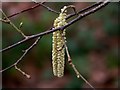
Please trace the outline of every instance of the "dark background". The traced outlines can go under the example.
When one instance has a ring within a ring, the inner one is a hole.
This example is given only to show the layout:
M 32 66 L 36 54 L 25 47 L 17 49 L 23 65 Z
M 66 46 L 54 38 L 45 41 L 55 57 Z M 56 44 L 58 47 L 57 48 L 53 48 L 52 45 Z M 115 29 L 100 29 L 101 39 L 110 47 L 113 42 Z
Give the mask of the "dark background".
M 118 87 L 118 81 L 120 80 L 118 77 L 119 66 L 118 55 L 118 27 L 119 29 L 118 22 L 118 3 L 110 3 L 110 4 L 98 11 L 86 17 L 75 23 L 68 28 L 67 29 L 66 33 L 67 41 L 67 45 L 70 52 L 73 63 L 75 64 L 77 68 L 80 72 L 94 87 L 99 88 L 114 88 Z M 2 73 L 3 75 L 2 79 L 3 83 L 3 88 L 77 88 L 90 87 L 81 79 L 77 79 L 77 78 L 74 71 L 73 70 L 69 65 L 67 61 L 67 56 L 66 58 L 65 69 L 65 73 L 64 77 L 60 78 L 53 76 L 52 71 L 51 59 L 52 43 L 52 34 L 51 34 L 44 36 L 40 41 L 26 56 L 18 65 L 19 69 L 20 68 L 27 73 L 31 75 L 31 79 L 28 79 L 19 72 L 13 68 L 10 69 Z M 37 34 L 38 33 L 42 32 L 51 28 L 53 24 L 53 22 L 58 15 L 54 13 L 50 12 L 41 6 L 35 9 L 18 15 L 10 19 L 14 24 L 18 27 L 21 22 L 23 22 L 23 27 L 21 28 L 23 32 L 27 35 Z M 33 40 L 27 42 L 12 49 L 3 53 L 2 64 L 3 68 L 7 67 L 14 63 L 15 61 L 19 59 L 23 52 L 22 51 L 32 44 Z M 22 37 L 13 27 L 8 24 L 2 23 L 2 35 L 3 39 L 2 46 L 4 48 L 22 39 Z M 3 3 L 2 4 L 2 8 L 4 12 L 8 15 L 10 15 L 21 10 L 28 8 L 34 5 L 34 3 L 28 3 L 30 2 L 22 3 L 18 2 L 14 3 L 5 2 Z M 82 2 L 78 3 L 72 3 L 74 2 L 68 3 L 48 3 L 48 2 L 45 4 L 59 12 L 64 5 L 75 5 L 77 11 L 78 11 L 92 4 L 87 2 L 85 3 Z M 73 12 L 70 8 L 69 13 Z

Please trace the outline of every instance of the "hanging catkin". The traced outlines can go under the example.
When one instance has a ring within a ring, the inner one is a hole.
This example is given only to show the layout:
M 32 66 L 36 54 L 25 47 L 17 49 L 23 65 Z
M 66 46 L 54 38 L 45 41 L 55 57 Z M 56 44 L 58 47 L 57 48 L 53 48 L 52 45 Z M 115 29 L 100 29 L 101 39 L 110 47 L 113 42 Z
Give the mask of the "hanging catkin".
M 62 77 L 64 74 L 64 69 L 65 57 L 65 53 L 64 42 L 66 41 L 62 39 L 64 38 L 65 39 L 65 28 L 64 30 L 60 30 L 53 32 L 53 36 L 52 39 L 53 37 L 52 52 L 52 60 L 53 70 L 53 74 L 58 77 Z M 66 16 L 67 18 L 66 12 L 68 11 L 64 10 L 68 7 L 64 6 L 62 10 L 61 8 L 61 14 L 60 12 L 59 17 L 54 20 L 54 28 L 57 28 L 63 26 L 67 24 L 66 21 Z

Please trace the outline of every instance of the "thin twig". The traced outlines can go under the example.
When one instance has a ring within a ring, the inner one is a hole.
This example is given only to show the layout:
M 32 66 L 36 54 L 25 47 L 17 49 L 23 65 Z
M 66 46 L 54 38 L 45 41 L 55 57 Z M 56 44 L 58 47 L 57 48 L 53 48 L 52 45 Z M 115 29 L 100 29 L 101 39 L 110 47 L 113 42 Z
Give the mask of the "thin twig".
M 7 18 L 11 18 L 19 14 L 21 14 L 28 11 L 32 10 L 40 6 L 42 6 L 50 11 L 55 13 L 58 14 L 60 13 L 56 11 L 49 7 L 43 4 L 46 2 L 40 2 L 42 3 L 38 3 L 31 7 L 23 10 L 15 13 L 13 14 L 8 16 Z M 4 19 L 6 19 L 5 17 Z
M 15 31 L 16 29 L 25 39 L 27 37 L 23 32 L 14 25 L 15 24 L 10 21 L 10 20 L 2 10 L 1 8 L 0 10 L 2 14 L 3 14 L 6 19 L 7 23 L 9 23 L 14 29 L 15 27 Z M 2 20 L 2 19 L 1 18 L 1 20 Z
M 69 15 L 68 15 L 66 19 L 68 19 L 76 15 L 79 15 L 79 14 L 84 12 L 90 9 L 92 9 L 92 8 L 97 6 L 101 4 L 103 2 L 101 1 L 100 1 L 96 3 L 91 5 L 92 6 L 89 6 L 83 9 L 78 12 L 76 13 L 78 14 L 74 13 L 73 13 Z
M 40 36 L 43 36 L 49 34 L 58 30 L 63 30 L 74 23 L 83 18 L 97 11 L 108 4 L 109 2 L 109 0 L 105 0 L 105 1 L 101 3 L 101 4 L 90 10 L 81 14 L 77 17 L 69 22 L 65 25 L 61 27 L 57 28 L 53 28 L 51 29 L 37 34 L 29 36 L 29 37 L 18 42 L 5 48 L 1 50 L 0 51 L 1 52 L 8 50 L 21 44 L 31 39 L 36 38 Z
M 21 69 L 17 68 L 17 64 L 21 61 L 30 50 L 37 44 L 42 37 L 38 37 L 35 41 L 30 47 L 25 50 L 24 51 L 23 55 L 13 64 L 6 68 L 2 70 L 0 70 L 0 72 L 3 72 L 13 67 L 15 67 L 15 69 L 19 71 L 23 74 L 23 72 L 25 76 L 28 78 L 30 76 L 27 74 L 25 75 L 25 72 L 22 71 Z
M 35 3 L 39 4 L 45 8 L 49 10 L 48 11 L 58 14 L 61 12 L 58 12 L 47 6 L 41 3 L 35 2 Z
M 67 55 L 69 64 L 73 69 L 75 72 L 77 76 L 77 78 L 80 78 L 81 77 L 89 86 L 95 90 L 95 88 L 82 76 L 84 75 L 81 75 L 79 71 L 77 69 L 73 63 L 69 53 L 68 48 L 66 44 L 66 43 L 65 41 L 64 45 Z
M 22 13 L 29 11 L 36 8 L 40 6 L 40 4 L 35 4 L 35 5 L 29 8 L 23 10 L 15 13 L 11 15 L 10 15 L 6 18 L 10 18 Z M 43 1 L 42 3 L 44 3 Z M 5 17 L 4 19 L 6 19 Z
M 66 38 L 61 32 L 60 36 L 61 34 L 62 40 L 64 43 L 63 47 L 62 46 L 61 51 L 62 49 L 63 48 L 65 48 L 68 59 L 68 62 L 71 67 L 72 67 L 76 74 L 77 78 L 82 78 L 89 86 L 95 90 L 95 88 L 83 77 L 84 76 L 80 74 L 80 73 L 75 66 L 72 61 L 71 57 L 70 56 L 70 52 L 69 54 L 68 48 L 66 44 Z
M 45 5 L 43 4 L 46 2 L 40 2 L 42 3 L 37 3 L 37 4 L 29 8 L 23 10 L 15 13 L 11 15 L 8 16 L 8 18 L 10 18 L 22 13 L 29 11 L 38 7 L 42 5 L 42 6 L 50 11 L 55 13 L 58 14 L 60 13 L 56 11 Z M 79 14 L 85 11 L 98 5 L 102 3 L 102 1 L 101 1 L 99 2 L 98 2 L 90 6 L 88 6 L 88 7 L 81 10 L 76 14 Z M 72 17 L 73 16 L 77 15 L 75 14 L 77 13 L 74 13 L 70 14 L 67 18 L 67 19 Z M 4 19 L 5 19 L 5 18 L 4 17 Z
M 17 70 L 29 79 L 31 76 L 25 72 L 21 70 L 21 69 L 16 66 L 18 65 L 14 65 L 15 69 Z
M 15 43 L 15 44 L 10 45 L 7 47 L 1 50 L 0 51 L 1 52 L 3 52 L 13 48 L 14 47 L 15 47 L 31 39 L 33 39 L 28 36 L 27 37 L 29 38 L 24 38 L 24 39 L 20 41 Z
M 110 2 L 109 1 L 111 0 L 106 0 L 94 8 L 85 12 L 80 14 L 79 16 L 72 20 L 66 25 L 60 28 L 63 29 L 61 28 L 66 28 L 72 24 L 87 16 L 93 13 L 95 13 L 95 12 L 109 4 Z

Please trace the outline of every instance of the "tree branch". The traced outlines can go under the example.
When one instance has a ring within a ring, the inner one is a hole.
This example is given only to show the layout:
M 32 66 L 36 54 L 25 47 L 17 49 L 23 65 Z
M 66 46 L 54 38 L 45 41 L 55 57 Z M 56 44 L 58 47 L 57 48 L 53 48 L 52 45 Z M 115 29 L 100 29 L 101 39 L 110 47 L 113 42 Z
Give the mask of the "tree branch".
M 15 30 L 17 30 L 24 38 L 27 38 L 27 36 L 19 28 L 17 28 L 17 26 L 14 25 L 14 23 L 11 22 L 11 20 L 6 16 L 6 14 L 2 11 L 2 9 L 0 9 L 1 12 L 4 16 L 7 19 L 2 21 L 6 21 L 6 23 L 10 24 Z M 1 20 L 2 20 L 2 19 Z
M 90 9 L 92 9 L 92 8 L 97 6 L 101 4 L 103 0 L 98 2 L 94 4 L 92 4 L 92 5 L 85 8 L 84 8 L 78 12 L 77 13 L 78 16 L 79 14 L 84 12 Z M 69 15 L 66 19 L 68 19 L 76 15 L 76 13 L 73 13 Z
M 30 47 L 25 50 L 24 51 L 23 55 L 13 64 L 6 68 L 2 70 L 0 70 L 0 73 L 5 71 L 13 67 L 15 67 L 15 69 L 22 73 L 22 74 L 28 78 L 30 78 L 30 75 L 29 75 L 24 72 L 19 68 L 18 69 L 17 65 L 25 56 L 33 47 L 37 44 L 42 37 L 38 37 L 35 41 Z
M 49 34 L 58 30 L 63 30 L 69 26 L 73 24 L 79 20 L 97 11 L 108 4 L 109 2 L 109 0 L 106 0 L 100 4 L 92 9 L 83 13 L 82 13 L 77 17 L 69 22 L 67 22 L 69 23 L 61 27 L 57 28 L 53 28 L 49 30 L 36 34 L 35 35 L 27 36 L 29 38 L 26 38 L 16 43 L 5 48 L 1 50 L 0 51 L 1 52 L 3 52 L 17 46 L 31 39 L 38 38 L 36 37 L 43 36 Z
M 65 48 L 67 54 L 68 60 L 69 65 L 72 67 L 75 72 L 77 76 L 77 78 L 82 78 L 89 86 L 95 90 L 95 89 L 83 76 L 77 69 L 73 63 L 69 53 L 68 48 L 66 44 L 67 43 L 64 44 Z
M 47 6 L 41 3 L 35 2 L 35 3 L 39 4 L 45 8 L 49 10 L 47 11 L 50 11 L 54 13 L 59 14 L 61 12 L 58 12 Z
M 5 48 L 1 50 L 0 51 L 1 52 L 3 52 L 17 46 L 20 44 L 21 44 L 31 39 L 38 38 L 36 37 L 43 36 L 49 34 L 58 30 L 63 30 L 69 26 L 73 24 L 79 20 L 97 11 L 108 4 L 109 2 L 109 0 L 106 0 L 94 8 L 88 11 L 81 14 L 77 17 L 71 21 L 70 22 L 69 21 L 67 25 L 66 23 L 66 25 L 55 29 L 53 28 L 44 32 L 39 33 L 34 35 L 28 36 L 28 38 L 26 38 L 16 43 Z
M 55 13 L 58 14 L 60 13 L 56 11 L 45 5 L 43 4 L 46 2 L 40 2 L 42 3 L 37 3 L 33 6 L 29 8 L 23 10 L 15 13 L 11 15 L 10 14 L 7 18 L 11 18 L 19 14 L 32 10 L 40 6 L 42 6 L 50 11 Z M 6 17 L 3 18 L 5 21 Z

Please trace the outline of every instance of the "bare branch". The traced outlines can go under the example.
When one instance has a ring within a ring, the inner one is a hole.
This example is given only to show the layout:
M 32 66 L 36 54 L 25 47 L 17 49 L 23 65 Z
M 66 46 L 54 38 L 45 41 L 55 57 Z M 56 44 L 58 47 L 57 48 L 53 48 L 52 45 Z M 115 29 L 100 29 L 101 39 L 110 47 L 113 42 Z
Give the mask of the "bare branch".
M 81 77 L 91 88 L 96 89 L 83 77 L 84 76 L 80 74 L 80 73 L 72 62 L 72 60 L 69 53 L 66 43 L 65 42 L 65 46 L 64 44 L 66 51 L 67 55 L 69 64 L 73 69 L 75 72 L 77 76 L 77 78 L 80 78 Z
M 9 46 L 1 50 L 0 50 L 0 52 L 8 51 L 7 50 L 12 49 L 12 48 L 17 46 L 27 41 L 30 40 L 30 37 L 29 36 L 27 36 L 28 38 L 25 38 L 24 39 L 12 45 Z M 31 38 L 31 39 L 33 39 Z
M 42 3 L 37 3 L 33 6 L 29 8 L 23 10 L 15 13 L 11 15 L 10 14 L 7 18 L 10 18 L 22 13 L 32 10 L 40 6 L 42 6 L 50 11 L 55 13 L 58 14 L 60 13 L 56 11 L 49 7 L 43 4 L 46 2 L 40 2 Z M 6 17 L 4 18 L 5 20 L 6 18 Z
M 62 41 L 64 41 L 64 44 L 62 48 L 60 48 L 61 51 L 63 47 L 64 48 L 65 48 L 68 60 L 69 65 L 72 67 L 76 74 L 77 78 L 82 78 L 89 86 L 95 90 L 95 88 L 84 78 L 82 74 L 80 74 L 80 73 L 75 66 L 72 61 L 71 57 L 70 56 L 70 52 L 69 54 L 68 48 L 66 44 L 66 38 L 62 33 L 60 34 L 62 38 Z
M 78 14 L 74 13 L 70 14 L 66 19 L 68 19 L 76 15 L 80 15 L 79 14 L 84 12 L 90 9 L 92 9 L 92 8 L 97 6 L 101 4 L 103 2 L 101 1 L 100 1 L 96 3 L 83 9 L 78 12 L 76 13 Z
M 31 76 L 26 73 L 19 68 L 15 65 L 14 64 L 15 69 L 19 71 L 20 72 L 29 79 Z
M 77 78 L 82 78 L 89 86 L 95 90 L 95 88 L 82 76 L 84 75 L 81 75 L 79 71 L 77 69 L 73 63 L 69 53 L 68 48 L 66 44 L 66 42 L 64 45 L 65 47 L 68 59 L 68 62 L 71 67 L 72 67 L 75 72 L 77 76 Z
M 58 14 L 61 12 L 58 12 L 47 6 L 41 3 L 35 2 L 35 3 L 39 4 L 45 8 L 49 10 L 48 11 Z
M 24 51 L 23 55 L 13 64 L 6 68 L 2 70 L 0 70 L 0 72 L 3 72 L 13 67 L 15 67 L 15 69 L 19 71 L 28 78 L 30 78 L 30 76 L 24 72 L 19 68 L 18 69 L 17 65 L 25 56 L 33 47 L 37 44 L 42 37 L 38 37 L 35 41 L 30 47 L 25 50 Z
M 15 13 L 7 17 L 8 18 L 10 18 L 22 13 L 29 11 L 36 8 L 40 6 L 40 4 L 37 4 L 29 8 L 23 10 Z M 44 3 L 43 1 L 42 3 Z M 6 19 L 5 17 L 4 19 Z
M 8 19 L 6 15 L 2 10 L 1 8 L 0 10 L 2 14 L 3 14 L 6 19 L 7 20 L 4 20 L 0 19 L 3 21 L 8 21 L 6 23 L 10 24 L 15 30 L 17 30 L 25 39 L 27 37 L 23 32 L 14 25 L 15 24 L 11 22 L 9 18 Z
M 73 24 L 79 20 L 93 13 L 94 13 L 100 9 L 105 6 L 109 3 L 109 0 L 106 0 L 94 8 L 88 11 L 81 14 L 77 17 L 69 22 L 65 25 L 61 27 L 57 28 L 53 28 L 51 29 L 37 34 L 29 36 L 29 37 L 22 40 L 16 43 L 5 48 L 1 50 L 0 51 L 1 52 L 8 50 L 21 44 L 31 39 L 36 38 L 40 36 L 43 36 L 49 34 L 58 30 L 63 30 L 69 26 Z
M 69 22 L 64 26 L 57 28 L 53 28 L 43 32 L 33 35 L 29 36 L 25 36 L 22 32 L 22 31 L 19 30 L 9 19 L 4 13 L 5 12 L 2 12 L 5 17 L 5 19 L 0 19 L 0 21 L 6 22 L 7 23 L 11 25 L 20 33 L 25 37 L 24 39 L 16 43 L 5 48 L 1 50 L 0 51 L 1 52 L 8 50 L 21 44 L 27 41 L 32 39 L 37 38 L 33 44 L 28 48 L 25 50 L 24 51 L 23 55 L 14 63 L 6 68 L 2 70 L 0 70 L 0 72 L 3 72 L 13 67 L 18 71 L 28 78 L 30 78 L 30 75 L 29 75 L 23 71 L 19 68 L 17 67 L 18 63 L 22 61 L 22 60 L 25 56 L 38 42 L 41 38 L 43 36 L 54 32 L 58 30 L 63 30 L 69 26 L 73 24 L 84 17 L 93 13 L 105 6 L 109 3 L 109 0 L 105 0 L 104 2 L 99 2 L 92 5 L 84 9 L 83 9 L 77 13 L 77 15 L 80 14 L 79 16 Z M 69 53 L 68 50 L 66 43 L 65 42 L 65 46 L 64 44 L 68 58 L 68 61 L 71 66 L 75 72 L 78 78 L 80 78 L 81 77 L 91 88 L 96 89 L 82 76 L 76 68 L 74 64 L 73 64 Z M 58 13 L 60 12 L 57 12 L 46 6 L 40 3 L 38 4 L 40 4 L 44 7 L 48 9 L 48 10 L 52 12 Z M 74 14 L 72 14 L 67 17 L 68 18 L 69 18 L 76 15 L 76 13 Z M 18 14 L 16 14 L 12 15 L 14 16 Z M 30 11 L 32 9 L 31 7 Z M 17 13 L 19 14 L 21 13 Z M 22 24 L 21 25 L 22 27 Z

